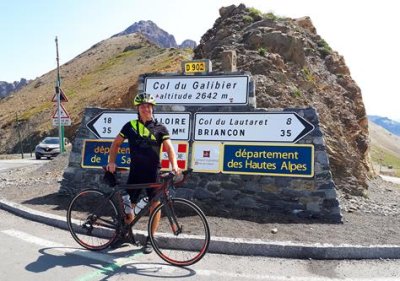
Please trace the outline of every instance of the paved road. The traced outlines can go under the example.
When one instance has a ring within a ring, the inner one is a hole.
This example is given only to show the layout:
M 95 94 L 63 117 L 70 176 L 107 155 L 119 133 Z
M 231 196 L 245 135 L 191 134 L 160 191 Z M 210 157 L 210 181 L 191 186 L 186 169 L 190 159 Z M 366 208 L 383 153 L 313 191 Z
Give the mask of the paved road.
M 109 250 L 101 252 L 92 252 L 84 250 L 78 246 L 67 231 L 20 218 L 0 209 L 0 256 L 4 257 L 0 264 L 0 279 L 18 281 L 23 280 L 60 281 L 75 280 L 84 281 L 107 280 L 159 280 L 163 279 L 186 280 L 230 280 L 234 281 L 239 280 L 248 281 L 252 280 L 303 281 L 395 281 L 400 279 L 400 260 L 311 260 L 302 260 L 215 254 L 207 254 L 203 260 L 196 264 L 187 268 L 180 268 L 171 266 L 162 261 L 156 254 L 144 255 L 137 247 L 129 246 L 114 250 Z
M 388 176 L 384 175 L 380 175 L 381 178 L 386 181 L 392 182 L 398 184 L 400 184 L 400 178 L 396 177 Z
M 33 157 L 27 157 L 23 159 L 0 159 L 0 172 L 7 170 L 31 165 L 42 165 L 47 162 L 52 160 L 37 160 Z

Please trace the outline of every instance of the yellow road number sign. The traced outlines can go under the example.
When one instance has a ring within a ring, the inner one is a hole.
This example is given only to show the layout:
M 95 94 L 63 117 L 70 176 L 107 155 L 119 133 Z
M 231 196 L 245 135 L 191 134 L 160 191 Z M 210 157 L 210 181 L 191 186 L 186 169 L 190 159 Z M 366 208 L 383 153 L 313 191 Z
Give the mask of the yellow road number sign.
M 205 72 L 207 71 L 206 66 L 206 62 L 204 61 L 196 61 L 194 62 L 186 62 L 184 63 L 184 67 L 185 73 L 192 73 Z

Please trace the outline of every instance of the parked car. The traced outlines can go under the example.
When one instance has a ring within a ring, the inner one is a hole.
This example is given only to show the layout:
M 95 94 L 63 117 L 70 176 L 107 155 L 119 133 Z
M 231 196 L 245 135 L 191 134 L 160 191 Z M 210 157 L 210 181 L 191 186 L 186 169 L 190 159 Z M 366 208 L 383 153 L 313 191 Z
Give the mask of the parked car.
M 41 159 L 41 157 L 47 157 L 47 159 L 52 159 L 50 158 L 55 157 L 60 154 L 60 149 L 59 138 L 57 137 L 45 137 L 35 148 L 35 155 L 36 159 Z M 65 146 L 67 146 L 71 145 L 68 139 L 64 137 L 64 142 Z

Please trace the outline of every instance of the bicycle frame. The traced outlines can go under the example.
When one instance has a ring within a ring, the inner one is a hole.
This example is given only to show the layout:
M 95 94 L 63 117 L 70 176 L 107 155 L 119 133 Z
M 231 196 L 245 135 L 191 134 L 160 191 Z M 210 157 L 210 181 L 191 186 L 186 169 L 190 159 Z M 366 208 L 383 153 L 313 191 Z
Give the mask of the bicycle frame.
M 113 188 L 110 194 L 107 193 L 108 197 L 111 198 L 116 194 L 124 191 L 128 189 L 129 190 L 148 188 L 155 188 L 156 192 L 152 199 L 149 202 L 139 213 L 135 215 L 133 220 L 128 226 L 122 218 L 122 229 L 126 229 L 128 227 L 133 227 L 145 214 L 150 213 L 150 209 L 154 202 L 163 203 L 167 201 L 171 198 L 169 191 L 176 186 L 182 184 L 186 179 L 187 173 L 183 174 L 183 178 L 179 181 L 174 183 L 172 173 L 168 173 L 168 175 L 160 178 L 163 179 L 163 182 L 157 183 L 133 184 L 119 184 Z M 167 209 L 167 216 L 172 226 L 177 224 L 176 223 L 171 220 L 174 219 L 173 211 Z M 174 234 L 178 234 L 180 230 L 178 226 L 173 228 Z M 120 207 L 120 216 L 124 216 L 125 214 L 124 210 Z

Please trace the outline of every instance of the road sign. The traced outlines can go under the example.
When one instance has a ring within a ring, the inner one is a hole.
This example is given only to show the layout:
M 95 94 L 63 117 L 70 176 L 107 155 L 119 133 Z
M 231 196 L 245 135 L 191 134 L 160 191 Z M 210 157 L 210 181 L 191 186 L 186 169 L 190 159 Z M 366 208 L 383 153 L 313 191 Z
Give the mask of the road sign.
M 293 143 L 298 141 L 313 130 L 314 126 L 296 113 L 292 112 L 278 112 L 274 113 L 256 112 L 242 112 L 238 113 L 195 113 L 194 132 L 194 141 L 236 141 L 259 142 L 280 142 Z
M 181 66 L 182 64 L 182 70 L 184 74 L 188 74 L 203 73 L 205 74 L 212 71 L 212 65 L 211 60 L 205 59 L 203 60 L 196 60 L 186 61 L 182 61 Z
M 60 109 L 59 111 L 57 106 L 55 106 L 55 111 L 52 118 L 58 118 L 60 114 L 60 118 L 65 118 L 63 119 L 70 118 L 70 117 L 68 113 L 62 104 L 60 104 Z
M 81 166 L 84 168 L 101 168 L 108 164 L 108 160 L 110 148 L 113 140 L 88 140 L 84 140 L 82 151 L 82 159 Z M 123 142 L 118 151 L 116 159 L 116 165 L 121 168 L 129 169 L 131 160 L 130 157 L 130 150 L 128 142 Z
M 86 126 L 97 138 L 115 138 L 125 124 L 131 120 L 137 119 L 137 113 L 128 111 L 104 111 L 88 122 Z M 174 113 L 157 113 L 153 115 L 158 121 L 166 126 L 170 134 L 171 140 L 189 140 L 191 124 L 190 113 Z
M 248 103 L 249 83 L 249 75 L 226 75 L 204 76 L 187 76 L 177 75 L 173 76 L 154 77 L 150 76 L 145 78 L 144 85 L 145 91 L 151 94 L 155 97 L 157 104 L 171 104 L 200 105 L 245 105 Z
M 223 160 L 222 173 L 243 174 L 263 175 L 276 176 L 299 177 L 314 177 L 314 146 L 309 144 L 277 144 L 223 143 Z
M 68 102 L 68 99 L 61 88 L 59 88 L 60 92 L 60 101 L 63 102 Z M 57 90 L 56 88 L 56 93 L 54 95 L 52 99 L 52 102 L 57 102 Z
M 61 118 L 60 121 L 61 125 L 64 126 L 69 126 L 73 123 L 72 122 L 70 118 Z M 52 124 L 53 126 L 57 126 L 59 125 L 58 118 L 53 118 L 52 120 Z
M 60 109 L 59 111 L 57 106 L 55 106 L 55 111 L 52 117 L 52 122 L 53 126 L 58 126 L 60 120 L 61 125 L 66 126 L 70 126 L 71 124 L 71 119 L 68 113 L 62 104 L 60 104 Z M 59 117 L 60 114 L 60 119 Z

